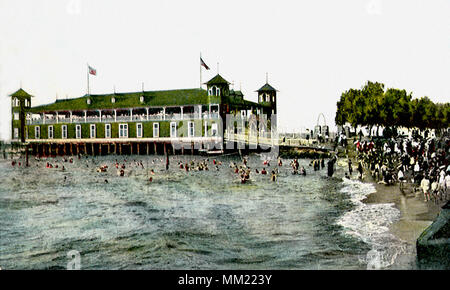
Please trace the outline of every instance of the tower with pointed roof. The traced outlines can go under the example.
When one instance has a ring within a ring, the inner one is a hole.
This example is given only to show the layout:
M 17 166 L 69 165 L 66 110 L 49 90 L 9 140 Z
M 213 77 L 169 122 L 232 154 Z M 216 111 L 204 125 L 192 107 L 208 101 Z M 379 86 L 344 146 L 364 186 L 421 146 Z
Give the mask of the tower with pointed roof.
M 12 121 L 11 125 L 12 127 L 11 135 L 12 133 L 11 139 L 18 141 L 25 142 L 26 137 L 25 128 L 26 116 L 27 110 L 31 108 L 31 97 L 33 97 L 21 88 L 9 96 L 11 97 L 11 103 Z
M 222 98 L 229 95 L 229 87 L 230 83 L 223 78 L 223 77 L 218 74 L 217 75 L 207 82 L 205 83 L 207 86 L 208 98 L 212 101 L 219 103 L 221 103 Z
M 277 114 L 277 90 L 270 85 L 266 79 L 266 84 L 261 87 L 260 89 L 256 91 L 258 94 L 258 103 L 261 104 L 270 106 L 270 112 L 263 112 L 269 115 L 272 114 Z

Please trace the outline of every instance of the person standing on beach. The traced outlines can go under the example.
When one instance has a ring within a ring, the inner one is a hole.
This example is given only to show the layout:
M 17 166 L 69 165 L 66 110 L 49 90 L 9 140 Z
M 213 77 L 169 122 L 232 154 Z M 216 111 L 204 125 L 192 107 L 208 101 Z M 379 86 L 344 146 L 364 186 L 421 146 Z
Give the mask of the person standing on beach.
M 430 186 L 430 182 L 427 176 L 425 175 L 420 184 L 421 189 L 422 188 L 424 195 L 425 200 L 424 201 L 426 202 L 430 200 L 430 196 L 429 192 Z
M 362 179 L 363 177 L 363 170 L 362 161 L 359 161 L 358 166 L 359 178 Z

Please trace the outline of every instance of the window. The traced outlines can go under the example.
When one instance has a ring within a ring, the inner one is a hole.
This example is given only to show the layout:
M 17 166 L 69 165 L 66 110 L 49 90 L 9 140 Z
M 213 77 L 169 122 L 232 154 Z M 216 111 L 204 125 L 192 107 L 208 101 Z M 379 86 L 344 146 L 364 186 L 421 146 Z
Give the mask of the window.
M 128 124 L 119 124 L 119 138 L 127 138 L 128 136 Z
M 91 103 L 91 99 L 88 98 L 86 101 L 86 102 L 89 106 Z
M 188 137 L 194 137 L 195 133 L 194 126 L 194 122 L 190 121 L 189 123 L 188 121 Z
M 17 113 L 14 113 L 14 120 L 19 120 L 19 113 L 15 112 Z
M 144 96 L 140 96 L 140 102 L 143 103 L 144 101 Z
M 116 99 L 115 101 L 115 97 L 112 97 L 111 99 L 111 103 L 115 103 Z
M 154 138 L 158 138 L 159 136 L 159 123 L 153 123 L 153 136 Z
M 136 136 L 137 138 L 141 138 L 143 136 L 143 132 L 142 123 L 137 123 L 136 126 Z
M 67 125 L 62 125 L 61 128 L 61 135 L 63 139 L 66 139 L 67 137 Z
M 18 128 L 14 128 L 14 138 L 12 139 L 18 139 L 19 137 L 19 129 Z
M 81 125 L 76 125 L 76 139 L 81 139 Z
M 35 139 L 39 139 L 40 137 L 40 128 L 41 127 L 37 126 L 35 128 Z
M 212 86 L 208 92 L 210 96 L 220 96 L 220 89 L 215 86 Z
M 215 137 L 216 136 L 217 136 L 218 131 L 217 124 L 218 123 L 212 123 L 211 130 L 211 135 Z
M 90 127 L 90 138 L 96 138 L 96 128 L 95 124 L 91 124 Z
M 173 138 L 177 137 L 177 127 L 176 122 L 171 122 L 170 125 L 170 137 Z
M 48 126 L 48 139 L 53 139 L 54 137 L 54 130 L 53 126 Z
M 111 138 L 111 124 L 105 124 L 105 138 Z

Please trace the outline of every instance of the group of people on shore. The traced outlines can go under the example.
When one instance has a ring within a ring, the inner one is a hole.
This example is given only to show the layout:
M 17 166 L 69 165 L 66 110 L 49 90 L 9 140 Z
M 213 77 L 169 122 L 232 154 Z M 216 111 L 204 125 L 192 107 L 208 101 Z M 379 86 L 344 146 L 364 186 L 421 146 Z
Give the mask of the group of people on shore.
M 413 186 L 414 191 L 419 190 L 423 191 L 424 200 L 427 202 L 433 199 L 437 203 L 440 201 L 445 201 L 449 199 L 448 191 L 450 187 L 450 169 L 448 152 L 450 145 L 450 137 L 444 137 L 440 138 L 432 137 L 425 138 L 419 135 L 413 136 L 391 138 L 386 140 L 378 139 L 359 141 L 355 143 L 357 155 L 359 178 L 363 179 L 363 166 L 367 169 L 375 180 L 379 183 L 390 185 L 398 183 L 403 191 L 404 184 L 408 183 Z M 353 166 L 349 158 L 349 174 L 352 176 Z

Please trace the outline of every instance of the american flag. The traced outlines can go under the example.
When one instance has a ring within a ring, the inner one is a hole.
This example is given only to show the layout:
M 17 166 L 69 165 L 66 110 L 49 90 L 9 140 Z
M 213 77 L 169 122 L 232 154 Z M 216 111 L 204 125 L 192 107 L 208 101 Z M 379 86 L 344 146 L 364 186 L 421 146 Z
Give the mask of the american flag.
M 88 65 L 89 73 L 89 74 L 96 75 L 96 69 L 95 69 Z
M 200 56 L 200 58 L 201 66 L 205 67 L 205 69 L 209 70 L 210 69 L 202 59 Z

